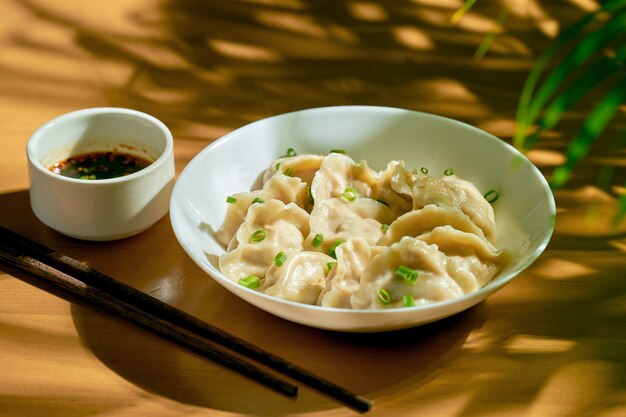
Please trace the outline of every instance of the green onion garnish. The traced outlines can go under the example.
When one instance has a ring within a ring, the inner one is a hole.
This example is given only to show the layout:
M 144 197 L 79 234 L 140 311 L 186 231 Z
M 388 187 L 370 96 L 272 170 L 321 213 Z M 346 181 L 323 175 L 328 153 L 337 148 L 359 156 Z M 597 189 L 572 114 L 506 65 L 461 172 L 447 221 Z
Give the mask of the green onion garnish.
M 288 148 L 287 151 L 287 155 L 288 157 L 292 157 L 297 155 L 296 151 L 292 148 Z
M 329 152 L 331 153 L 335 153 L 344 154 L 346 153 L 346 150 L 342 149 L 333 149 Z
M 445 176 L 449 176 L 454 174 L 454 170 L 451 168 L 449 168 L 445 170 L 444 173 Z
M 341 239 L 336 239 L 331 246 L 328 251 L 328 255 L 335 259 L 336 259 L 336 248 L 340 245 L 344 243 L 345 241 Z
M 309 204 L 312 205 L 314 205 L 314 199 L 312 193 L 311 188 L 309 185 L 307 188 L 307 192 L 309 200 Z
M 276 266 L 280 266 L 287 260 L 287 256 L 283 251 L 279 251 L 281 252 L 278 252 L 273 261 Z
M 278 171 L 280 167 L 281 163 L 282 162 L 278 162 L 277 164 L 276 162 L 275 169 L 277 171 Z
M 321 245 L 324 240 L 324 238 L 322 234 L 316 234 L 311 243 L 313 247 L 317 248 Z
M 252 235 L 250 239 L 253 243 L 257 243 L 260 242 L 265 239 L 266 235 L 266 231 L 263 229 L 257 229 Z
M 388 207 L 388 203 L 387 203 L 384 201 L 380 199 L 375 200 L 379 203 L 384 205 Z
M 386 289 L 382 288 L 378 291 L 378 296 L 380 300 L 383 304 L 389 304 L 391 301 L 391 297 L 390 293 Z
M 388 230 L 389 226 L 388 224 L 381 224 L 381 227 L 380 228 L 383 232 L 384 233 Z
M 328 271 L 329 272 L 331 271 L 333 267 L 338 263 L 336 262 L 327 262 L 326 264 L 326 268 Z
M 258 197 L 254 198 L 251 204 L 259 203 L 263 203 L 266 202 L 262 199 Z
M 292 168 L 290 167 L 289 167 L 283 171 L 284 175 L 288 176 L 292 176 L 293 172 Z
M 414 285 L 420 273 L 416 270 L 411 269 L 403 265 L 401 265 L 396 268 L 395 274 L 399 277 L 404 279 L 410 283 Z
M 498 199 L 499 198 L 499 194 L 496 190 L 492 189 L 491 188 L 484 196 L 484 198 L 491 204 L 495 203 Z
M 414 297 L 411 295 L 408 294 L 403 296 L 403 303 L 404 307 L 410 307 L 415 306 Z
M 237 201 L 237 199 L 231 196 L 228 196 L 226 200 L 227 203 L 230 204 L 235 204 Z
M 355 201 L 357 198 L 357 193 L 355 188 L 353 187 L 347 187 L 342 195 L 342 197 L 351 202 Z
M 240 278 L 238 281 L 239 284 L 245 287 L 252 289 L 257 288 L 261 285 L 261 281 L 259 277 L 252 275 L 249 276 L 244 278 Z
M 427 175 L 429 171 L 428 168 L 424 167 L 421 167 L 421 172 L 425 175 Z

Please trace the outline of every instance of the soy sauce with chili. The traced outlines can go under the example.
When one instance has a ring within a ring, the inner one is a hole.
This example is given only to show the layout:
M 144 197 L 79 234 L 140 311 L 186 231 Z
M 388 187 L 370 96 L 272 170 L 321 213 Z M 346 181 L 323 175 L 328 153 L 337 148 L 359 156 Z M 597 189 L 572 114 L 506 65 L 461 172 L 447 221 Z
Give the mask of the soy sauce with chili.
M 95 152 L 76 155 L 54 164 L 50 169 L 53 172 L 71 178 L 93 180 L 107 179 L 119 177 L 131 174 L 139 171 L 150 165 L 152 161 L 127 153 L 113 151 L 115 152 Z

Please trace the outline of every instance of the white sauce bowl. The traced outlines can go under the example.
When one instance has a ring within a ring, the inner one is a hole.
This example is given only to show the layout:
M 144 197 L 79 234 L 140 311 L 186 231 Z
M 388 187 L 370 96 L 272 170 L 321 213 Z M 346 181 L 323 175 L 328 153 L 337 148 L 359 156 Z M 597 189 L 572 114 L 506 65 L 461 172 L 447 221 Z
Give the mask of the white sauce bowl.
M 46 123 L 34 132 L 27 145 L 31 206 L 36 216 L 48 226 L 68 236 L 86 240 L 101 241 L 125 238 L 147 229 L 167 213 L 175 174 L 172 135 L 166 126 L 156 118 L 138 111 L 119 108 L 91 108 L 68 113 Z M 91 180 L 71 178 L 49 171 L 53 164 L 79 154 L 115 150 L 126 152 L 155 161 L 147 167 L 129 175 L 109 179 Z

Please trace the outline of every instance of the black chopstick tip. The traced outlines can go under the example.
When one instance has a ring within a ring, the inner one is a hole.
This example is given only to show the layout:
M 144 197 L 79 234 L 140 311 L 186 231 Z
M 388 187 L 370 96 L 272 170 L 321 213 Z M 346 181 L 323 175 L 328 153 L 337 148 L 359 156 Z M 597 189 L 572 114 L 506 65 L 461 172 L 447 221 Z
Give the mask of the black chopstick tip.
M 358 411 L 364 413 L 370 411 L 373 407 L 373 402 L 370 400 L 366 398 L 359 396 L 355 396 L 351 405 Z
M 294 385 L 288 392 L 286 392 L 287 395 L 293 397 L 297 397 L 299 389 L 298 386 Z

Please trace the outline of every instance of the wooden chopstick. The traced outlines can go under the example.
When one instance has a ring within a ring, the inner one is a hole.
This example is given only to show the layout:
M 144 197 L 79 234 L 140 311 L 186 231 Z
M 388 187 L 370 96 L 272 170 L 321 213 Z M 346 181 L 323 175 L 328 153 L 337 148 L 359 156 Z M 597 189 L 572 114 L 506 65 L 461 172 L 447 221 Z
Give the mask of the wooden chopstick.
M 202 348 L 220 353 L 205 353 L 213 359 L 261 382 L 267 381 L 267 385 L 288 395 L 296 395 L 297 388 L 257 367 L 213 346 L 199 348 L 200 336 L 227 347 L 304 383 L 328 395 L 361 412 L 369 411 L 372 407 L 371 401 L 308 371 L 286 360 L 157 299 L 96 270 L 80 262 L 0 226 L 1 258 L 15 266 L 39 276 L 57 286 L 71 285 L 67 290 L 77 289 L 79 297 L 84 292 L 83 287 L 89 288 L 88 294 L 98 292 L 99 296 L 89 301 L 97 302 L 104 293 L 104 299 L 123 306 L 133 313 L 129 319 L 135 321 L 132 317 L 142 314 L 150 318 L 142 325 L 152 328 L 150 323 L 158 323 L 155 330 L 202 354 Z M 240 362 L 232 366 L 226 358 L 231 357 Z M 114 308 L 115 313 L 123 314 Z
M 159 318 L 79 280 L 53 268 L 13 248 L 7 247 L 4 243 L 0 243 L 0 259 L 51 284 L 85 300 L 111 311 L 135 323 L 139 324 L 221 364 L 252 378 L 277 391 L 290 396 L 296 396 L 298 387 L 260 368 L 208 343 L 190 331 Z

